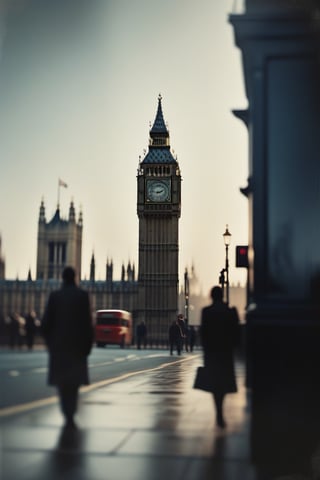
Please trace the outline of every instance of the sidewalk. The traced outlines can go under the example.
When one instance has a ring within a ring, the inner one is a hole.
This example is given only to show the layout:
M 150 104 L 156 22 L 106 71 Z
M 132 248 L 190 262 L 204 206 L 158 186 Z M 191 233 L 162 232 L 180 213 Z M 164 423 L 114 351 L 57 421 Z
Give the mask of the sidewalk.
M 57 403 L 2 419 L 0 479 L 8 480 L 172 480 L 256 480 L 257 476 L 250 462 L 249 439 L 249 418 L 244 380 L 244 366 L 237 363 L 238 393 L 226 398 L 226 413 L 227 427 L 224 431 L 216 427 L 212 398 L 210 394 L 192 389 L 196 367 L 201 364 L 201 355 L 194 353 L 177 357 L 177 361 L 161 368 L 131 376 L 126 379 L 82 393 L 77 421 L 79 429 L 74 432 L 64 432 L 62 428 L 63 421 Z

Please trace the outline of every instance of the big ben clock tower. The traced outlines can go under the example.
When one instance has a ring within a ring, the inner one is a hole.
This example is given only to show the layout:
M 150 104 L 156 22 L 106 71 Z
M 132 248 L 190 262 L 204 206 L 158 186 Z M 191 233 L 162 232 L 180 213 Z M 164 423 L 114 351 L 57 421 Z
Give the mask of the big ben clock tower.
M 178 259 L 179 249 L 178 240 L 179 236 L 178 226 L 181 209 L 181 176 L 178 162 L 171 153 L 169 132 L 165 124 L 162 111 L 161 96 L 159 95 L 156 117 L 150 132 L 149 148 L 145 156 L 139 164 L 137 179 L 137 212 L 139 219 L 139 271 L 138 275 L 139 291 L 139 308 L 137 314 L 138 320 L 146 321 L 149 342 L 162 343 L 167 340 L 169 324 L 176 318 L 178 302 Z

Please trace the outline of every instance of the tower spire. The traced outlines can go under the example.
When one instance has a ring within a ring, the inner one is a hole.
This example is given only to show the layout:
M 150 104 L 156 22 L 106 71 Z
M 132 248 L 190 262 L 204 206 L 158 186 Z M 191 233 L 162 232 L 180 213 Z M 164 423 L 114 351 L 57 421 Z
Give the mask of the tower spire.
M 150 137 L 154 134 L 159 134 L 159 133 L 168 135 L 169 137 L 169 133 L 164 120 L 162 108 L 162 98 L 161 94 L 159 94 L 158 99 L 158 106 L 156 116 L 152 127 L 150 131 Z
M 177 161 L 174 157 L 170 150 L 170 138 L 169 131 L 165 123 L 163 115 L 162 106 L 162 97 L 163 96 L 159 95 L 158 100 L 158 105 L 155 119 L 153 124 L 149 132 L 149 146 L 148 153 L 144 157 L 143 162 L 139 161 L 139 172 L 148 164 L 168 164 L 177 165 Z
M 170 149 L 170 141 L 169 132 L 165 123 L 163 115 L 162 106 L 162 97 L 159 93 L 158 100 L 158 106 L 156 116 L 153 124 L 149 132 L 150 136 L 149 147 L 152 148 L 161 148 L 165 147 L 166 149 Z

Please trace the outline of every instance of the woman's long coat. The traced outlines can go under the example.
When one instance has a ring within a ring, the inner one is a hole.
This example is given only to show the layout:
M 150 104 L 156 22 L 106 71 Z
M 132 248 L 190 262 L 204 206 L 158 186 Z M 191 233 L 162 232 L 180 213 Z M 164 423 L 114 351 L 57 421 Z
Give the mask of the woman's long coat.
M 87 359 L 92 347 L 93 339 L 93 329 L 89 297 L 87 292 L 72 284 L 73 285 L 63 285 L 61 289 L 51 293 L 46 308 L 42 321 L 42 332 L 48 348 L 49 354 L 49 362 L 48 383 L 51 385 L 60 385 L 67 384 L 80 385 L 89 383 Z
M 213 393 L 232 393 L 237 391 L 234 363 L 234 350 L 238 340 L 239 330 L 239 318 L 236 309 L 230 308 L 223 302 L 215 302 L 202 310 L 200 332 L 202 345 L 204 353 L 204 363 L 210 372 L 214 384 Z

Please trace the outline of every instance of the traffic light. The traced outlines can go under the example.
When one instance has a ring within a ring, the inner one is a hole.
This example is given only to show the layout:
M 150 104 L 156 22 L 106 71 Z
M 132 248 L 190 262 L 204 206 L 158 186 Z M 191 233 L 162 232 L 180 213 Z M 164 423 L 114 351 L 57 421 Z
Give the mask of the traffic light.
M 236 246 L 236 267 L 248 268 L 248 246 Z

